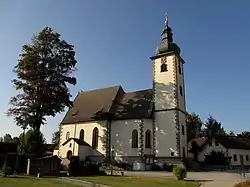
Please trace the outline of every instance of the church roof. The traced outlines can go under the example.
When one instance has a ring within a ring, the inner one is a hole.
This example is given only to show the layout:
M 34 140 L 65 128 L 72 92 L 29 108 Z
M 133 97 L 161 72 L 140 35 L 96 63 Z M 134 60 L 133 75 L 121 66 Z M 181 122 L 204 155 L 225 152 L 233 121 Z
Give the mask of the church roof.
M 152 104 L 152 89 L 136 91 L 126 93 L 120 85 L 111 87 L 99 89 L 83 92 L 79 92 L 75 99 L 73 103 L 73 107 L 69 109 L 61 123 L 64 124 L 69 124 L 83 122 L 106 119 L 131 119 L 146 118 L 150 118 L 153 105 Z

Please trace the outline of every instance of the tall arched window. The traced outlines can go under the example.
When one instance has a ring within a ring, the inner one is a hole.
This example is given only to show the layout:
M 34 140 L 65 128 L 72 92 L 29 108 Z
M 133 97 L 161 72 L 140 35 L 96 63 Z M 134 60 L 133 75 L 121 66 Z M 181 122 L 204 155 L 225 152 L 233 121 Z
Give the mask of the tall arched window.
M 82 128 L 79 135 L 79 139 L 83 141 L 84 141 L 84 130 Z
M 151 148 L 151 131 L 149 130 L 147 130 L 145 134 L 145 147 L 147 148 Z
M 163 63 L 161 66 L 161 72 L 165 72 L 168 71 L 167 68 L 167 64 Z
M 92 147 L 93 149 L 97 149 L 98 145 L 98 142 L 99 132 L 97 127 L 96 126 L 93 130 L 92 139 Z
M 138 148 L 138 131 L 137 130 L 133 130 L 132 135 L 132 148 Z
M 70 137 L 70 132 L 67 132 L 66 135 L 66 139 L 67 141 Z

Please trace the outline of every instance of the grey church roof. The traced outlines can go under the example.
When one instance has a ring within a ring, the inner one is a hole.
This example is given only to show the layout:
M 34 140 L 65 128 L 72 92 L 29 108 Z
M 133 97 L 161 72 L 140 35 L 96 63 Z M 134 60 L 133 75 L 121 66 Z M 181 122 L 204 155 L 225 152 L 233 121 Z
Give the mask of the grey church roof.
M 99 89 L 83 92 L 79 92 L 76 97 L 73 103 L 73 107 L 68 110 L 61 124 L 69 124 L 83 122 L 98 120 L 107 119 L 131 119 L 146 118 L 150 118 L 153 105 L 152 104 L 152 89 L 143 90 L 132 92 L 127 93 L 123 90 L 121 86 L 115 86 L 111 87 Z

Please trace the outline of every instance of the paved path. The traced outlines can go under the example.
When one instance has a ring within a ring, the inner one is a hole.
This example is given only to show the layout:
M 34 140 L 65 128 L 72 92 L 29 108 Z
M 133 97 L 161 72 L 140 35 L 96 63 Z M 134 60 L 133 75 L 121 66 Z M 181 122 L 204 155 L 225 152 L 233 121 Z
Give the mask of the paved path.
M 232 187 L 237 183 L 245 180 L 248 178 L 245 178 L 236 173 L 216 172 L 188 172 L 186 180 L 197 181 L 198 181 L 202 183 L 202 187 Z M 172 173 L 168 172 L 125 172 L 125 175 L 131 176 L 135 176 L 154 177 L 160 177 L 169 178 L 173 177 Z

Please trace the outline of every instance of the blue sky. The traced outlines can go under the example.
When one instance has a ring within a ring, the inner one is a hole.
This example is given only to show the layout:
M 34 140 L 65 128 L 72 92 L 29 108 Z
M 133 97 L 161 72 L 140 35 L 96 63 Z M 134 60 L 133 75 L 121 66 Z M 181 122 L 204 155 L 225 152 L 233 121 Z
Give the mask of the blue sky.
M 173 29 L 174 39 L 182 50 L 181 56 L 186 60 L 185 69 L 187 110 L 199 113 L 203 120 L 210 114 L 219 120 L 227 130 L 233 130 L 237 132 L 249 129 L 249 114 L 250 108 L 249 101 L 250 91 L 249 82 L 250 76 L 249 72 L 250 66 L 249 60 L 250 48 L 250 16 L 249 12 L 250 6 L 250 1 L 222 1 L 212 0 L 208 1 L 192 0 L 153 0 L 105 0 L 83 0 L 79 1 L 57 0 L 26 0 L 20 1 L 0 0 L 0 22 L 1 26 L 0 39 L 0 66 L 0 85 L 2 89 L 0 93 L 0 136 L 9 133 L 16 136 L 21 130 L 15 126 L 12 118 L 6 117 L 5 113 L 9 106 L 8 103 L 9 99 L 15 92 L 10 82 L 14 77 L 12 70 L 17 61 L 22 45 L 29 43 L 32 35 L 36 34 L 45 26 L 49 26 L 61 34 L 63 39 L 75 46 L 78 62 L 76 76 L 78 81 L 77 85 L 71 89 L 73 97 L 79 91 L 114 85 L 122 85 L 128 91 L 140 89 L 151 88 L 152 82 L 152 76 L 151 72 L 152 64 L 149 58 L 154 54 L 156 46 L 161 40 L 160 35 L 164 25 L 165 13 L 168 12 L 170 25 Z M 53 118 L 49 118 L 46 125 L 42 127 L 43 132 L 50 143 L 52 134 L 56 129 L 62 118 L 63 114 Z

